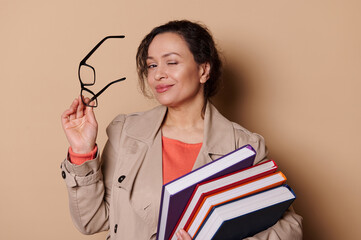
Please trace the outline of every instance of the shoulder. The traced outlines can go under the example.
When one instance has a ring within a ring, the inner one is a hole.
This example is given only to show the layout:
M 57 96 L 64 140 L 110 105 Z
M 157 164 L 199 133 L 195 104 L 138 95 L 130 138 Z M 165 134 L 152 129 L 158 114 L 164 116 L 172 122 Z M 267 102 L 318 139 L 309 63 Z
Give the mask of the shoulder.
M 260 134 L 252 132 L 235 122 L 231 122 L 234 132 L 236 139 L 241 143 L 246 143 L 244 144 L 251 143 L 255 143 L 261 141 L 265 142 L 264 141 L 264 139 Z
M 110 123 L 108 126 L 109 127 L 115 126 L 119 126 L 125 123 L 130 124 L 134 122 L 141 121 L 145 118 L 149 120 L 149 118 L 154 118 L 163 108 L 163 106 L 158 106 L 156 107 L 146 111 L 130 113 L 128 114 L 120 114 L 115 117 Z
M 107 132 L 109 139 L 113 135 L 119 136 L 122 131 L 124 131 L 128 134 L 135 137 L 146 137 L 153 132 L 154 129 L 160 125 L 163 120 L 164 116 L 166 112 L 166 107 L 162 106 L 158 106 L 146 111 L 140 112 L 136 112 L 128 114 L 120 114 L 115 117 L 107 127 Z
M 234 130 L 234 133 L 237 147 L 241 147 L 247 144 L 250 144 L 255 150 L 257 154 L 255 163 L 257 163 L 266 159 L 267 157 L 268 151 L 265 142 L 264 138 L 260 134 L 252 132 L 238 124 L 234 122 L 231 122 Z
M 220 113 L 212 104 L 208 104 L 206 111 L 206 119 L 209 124 L 208 129 L 212 134 L 208 137 L 212 139 L 210 145 L 214 148 L 219 148 L 219 139 L 222 139 L 222 142 L 227 145 L 232 145 L 232 147 L 239 148 L 245 145 L 250 144 L 254 148 L 257 153 L 255 163 L 257 163 L 266 159 L 268 152 L 265 143 L 264 138 L 259 134 L 250 131 L 238 124 L 229 120 Z

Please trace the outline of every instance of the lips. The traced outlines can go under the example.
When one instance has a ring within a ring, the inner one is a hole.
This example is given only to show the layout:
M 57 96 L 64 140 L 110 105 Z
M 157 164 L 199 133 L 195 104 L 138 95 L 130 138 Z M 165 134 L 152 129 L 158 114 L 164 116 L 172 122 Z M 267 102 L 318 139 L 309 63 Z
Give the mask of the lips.
M 173 85 L 161 84 L 160 84 L 156 86 L 155 89 L 157 92 L 157 93 L 161 93 L 165 92 L 170 89 Z

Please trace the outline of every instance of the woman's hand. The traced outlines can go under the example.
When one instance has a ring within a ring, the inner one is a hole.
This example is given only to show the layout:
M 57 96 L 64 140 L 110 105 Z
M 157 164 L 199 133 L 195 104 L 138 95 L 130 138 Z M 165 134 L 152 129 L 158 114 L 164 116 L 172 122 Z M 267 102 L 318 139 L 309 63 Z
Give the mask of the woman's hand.
M 64 112 L 61 117 L 62 125 L 63 128 L 69 143 L 74 153 L 89 153 L 94 149 L 96 141 L 98 126 L 92 107 L 86 107 L 83 103 L 80 96 L 74 100 L 69 109 Z M 88 103 L 89 99 L 87 98 L 83 100 Z
M 176 235 L 177 239 L 180 240 L 192 240 L 192 238 L 190 236 L 185 230 L 181 229 L 176 233 Z

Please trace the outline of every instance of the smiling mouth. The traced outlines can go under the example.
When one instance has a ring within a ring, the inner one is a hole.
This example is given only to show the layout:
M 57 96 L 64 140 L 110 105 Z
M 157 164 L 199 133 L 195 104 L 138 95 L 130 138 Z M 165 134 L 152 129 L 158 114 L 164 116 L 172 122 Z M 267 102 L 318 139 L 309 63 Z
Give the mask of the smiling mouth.
M 170 89 L 173 85 L 169 85 L 159 84 L 161 85 L 157 85 L 155 88 L 155 89 L 157 93 L 161 93 L 165 92 Z

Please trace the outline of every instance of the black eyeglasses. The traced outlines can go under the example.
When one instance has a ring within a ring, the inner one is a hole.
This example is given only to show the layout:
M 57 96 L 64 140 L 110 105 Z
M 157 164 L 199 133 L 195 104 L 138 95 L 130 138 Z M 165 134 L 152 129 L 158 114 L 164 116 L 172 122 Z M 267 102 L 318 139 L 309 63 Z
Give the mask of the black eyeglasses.
M 85 102 L 83 97 L 82 96 L 82 101 L 84 105 L 91 107 L 97 107 L 98 105 L 97 98 L 110 86 L 115 83 L 122 81 L 126 79 L 126 77 L 121 78 L 111 82 L 104 87 L 97 93 L 95 95 L 95 93 L 86 87 L 90 86 L 94 86 L 96 79 L 96 75 L 94 67 L 86 63 L 86 62 L 91 55 L 96 51 L 103 42 L 110 38 L 123 38 L 126 36 L 122 35 L 118 35 L 120 36 L 108 36 L 104 38 L 86 55 L 84 59 L 80 62 L 78 72 L 78 77 L 80 82 L 81 88 L 81 95 L 90 99 L 87 103 Z

